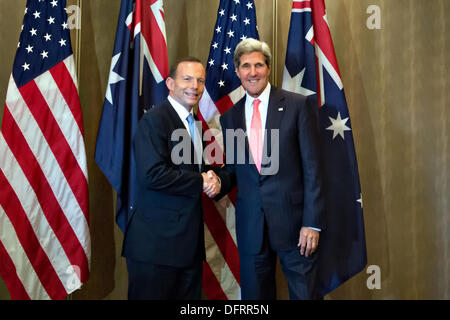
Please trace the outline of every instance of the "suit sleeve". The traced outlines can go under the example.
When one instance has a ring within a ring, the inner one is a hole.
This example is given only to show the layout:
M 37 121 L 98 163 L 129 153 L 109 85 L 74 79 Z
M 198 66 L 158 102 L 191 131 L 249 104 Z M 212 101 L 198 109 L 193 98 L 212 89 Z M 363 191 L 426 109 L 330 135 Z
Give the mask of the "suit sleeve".
M 235 173 L 235 168 L 233 163 L 225 163 L 225 165 L 219 169 L 214 172 L 220 177 L 221 181 L 221 189 L 218 195 L 213 199 L 217 201 L 226 195 L 235 187 L 237 183 Z M 221 116 L 220 121 L 222 129 L 222 133 L 224 145 L 224 153 L 226 153 L 227 148 L 226 131 L 227 127 L 226 122 L 223 116 Z
M 318 113 L 318 107 L 316 101 L 308 97 L 304 106 L 300 107 L 298 129 L 298 139 L 302 157 L 302 165 L 304 173 L 304 208 L 302 225 L 307 227 L 322 228 L 321 220 L 324 210 L 324 199 L 323 180 L 322 176 L 323 172 L 321 148 Z
M 169 127 L 164 119 L 155 113 L 148 113 L 140 120 L 134 139 L 134 146 L 136 162 L 136 170 L 137 178 L 144 187 L 174 195 L 179 195 L 197 197 L 202 192 L 203 178 L 199 172 L 184 170 L 178 166 L 173 164 L 171 160 L 171 152 L 168 144 L 171 134 L 167 128 Z

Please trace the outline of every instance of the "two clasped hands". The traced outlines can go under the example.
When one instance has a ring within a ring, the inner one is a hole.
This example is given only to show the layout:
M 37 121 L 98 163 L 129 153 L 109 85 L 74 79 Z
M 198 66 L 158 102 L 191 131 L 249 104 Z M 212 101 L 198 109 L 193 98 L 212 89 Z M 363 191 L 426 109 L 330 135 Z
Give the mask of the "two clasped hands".
M 213 198 L 220 192 L 221 186 L 220 180 L 214 172 L 214 171 L 210 170 L 209 171 L 205 173 L 205 172 L 202 173 L 203 179 L 203 191 L 209 198 Z

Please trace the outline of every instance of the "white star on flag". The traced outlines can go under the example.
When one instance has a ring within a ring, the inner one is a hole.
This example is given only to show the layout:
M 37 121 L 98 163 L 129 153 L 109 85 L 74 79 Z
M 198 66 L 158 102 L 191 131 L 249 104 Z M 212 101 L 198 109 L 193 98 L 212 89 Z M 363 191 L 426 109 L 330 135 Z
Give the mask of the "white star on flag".
M 330 117 L 329 118 L 332 124 L 330 127 L 326 128 L 328 130 L 332 130 L 333 132 L 333 139 L 339 134 L 344 140 L 344 132 L 346 131 L 350 131 L 351 129 L 345 125 L 349 118 L 341 119 L 340 112 L 338 112 L 338 115 L 336 119 L 334 119 Z
M 106 98 L 109 102 L 113 105 L 111 89 L 111 85 L 119 82 L 125 80 L 125 79 L 115 72 L 113 70 L 117 63 L 120 57 L 121 53 L 117 53 L 112 59 L 110 73 L 110 75 L 107 87 Z
M 306 96 L 312 95 L 316 93 L 315 92 L 303 87 L 302 88 L 302 84 L 305 72 L 305 68 L 299 73 L 296 76 L 292 77 L 291 76 L 285 65 L 284 69 L 283 78 L 283 85 L 284 89 L 289 90 L 287 91 L 297 92 Z
M 360 202 L 361 208 L 363 208 L 363 204 L 362 195 L 360 192 L 360 197 L 357 201 L 359 204 Z

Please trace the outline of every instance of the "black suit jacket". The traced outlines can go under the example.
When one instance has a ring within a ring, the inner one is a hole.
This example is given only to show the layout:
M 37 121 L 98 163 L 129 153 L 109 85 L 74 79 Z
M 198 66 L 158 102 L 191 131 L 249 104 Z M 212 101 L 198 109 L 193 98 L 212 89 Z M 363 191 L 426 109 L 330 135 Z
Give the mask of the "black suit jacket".
M 239 251 L 245 254 L 257 254 L 261 249 L 264 231 L 264 219 L 266 223 L 271 245 L 277 250 L 289 250 L 297 248 L 301 226 L 322 228 L 321 217 L 324 207 L 321 175 L 322 171 L 319 137 L 318 108 L 314 101 L 301 95 L 285 91 L 272 86 L 269 100 L 261 174 L 259 174 L 252 160 L 247 137 L 243 140 L 227 135 L 227 129 L 246 131 L 245 118 L 245 97 L 221 116 L 220 120 L 223 131 L 225 150 L 227 154 L 232 150 L 233 158 L 228 157 L 223 171 L 227 173 L 222 179 L 222 189 L 217 199 L 227 193 L 237 184 L 238 190 L 235 210 L 237 239 Z M 245 161 L 239 163 L 239 151 L 245 151 Z
M 190 266 L 195 260 L 200 261 L 205 257 L 202 207 L 201 200 L 203 181 L 198 165 L 193 162 L 194 149 L 189 134 L 172 105 L 167 100 L 159 106 L 153 108 L 146 113 L 140 121 L 134 139 L 134 147 L 138 185 L 137 192 L 136 208 L 129 221 L 124 238 L 123 255 L 134 260 L 178 267 Z M 172 134 L 175 129 L 180 129 L 189 145 L 191 155 L 188 154 L 188 160 L 183 163 L 174 163 L 171 153 L 180 141 L 171 141 Z

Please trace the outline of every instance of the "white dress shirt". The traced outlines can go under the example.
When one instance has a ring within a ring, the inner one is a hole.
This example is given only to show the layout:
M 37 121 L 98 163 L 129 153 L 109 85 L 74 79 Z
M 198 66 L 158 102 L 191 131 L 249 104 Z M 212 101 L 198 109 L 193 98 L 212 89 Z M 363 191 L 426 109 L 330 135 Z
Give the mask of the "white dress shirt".
M 266 87 L 263 91 L 259 96 L 255 98 L 251 97 L 247 92 L 246 94 L 245 109 L 245 115 L 246 131 L 250 137 L 249 131 L 250 132 L 252 116 L 253 116 L 253 101 L 257 99 L 261 101 L 259 105 L 259 109 L 261 120 L 261 125 L 262 129 L 261 133 L 262 137 L 262 146 L 264 146 L 264 136 L 266 125 L 267 114 L 270 95 L 271 86 L 269 82 Z
M 191 114 L 193 115 L 193 108 L 189 111 L 169 95 L 168 100 L 171 104 L 177 113 L 184 125 L 190 136 L 190 133 L 189 124 L 187 120 L 188 115 Z M 203 148 L 201 132 L 200 134 L 199 129 L 199 121 L 195 121 L 195 129 L 196 137 L 195 141 L 196 143 L 195 147 L 195 151 L 197 155 L 197 159 L 199 159 L 199 167 L 201 167 L 201 161 Z

